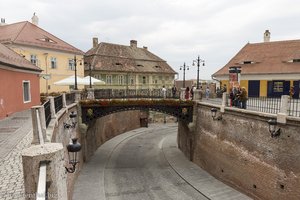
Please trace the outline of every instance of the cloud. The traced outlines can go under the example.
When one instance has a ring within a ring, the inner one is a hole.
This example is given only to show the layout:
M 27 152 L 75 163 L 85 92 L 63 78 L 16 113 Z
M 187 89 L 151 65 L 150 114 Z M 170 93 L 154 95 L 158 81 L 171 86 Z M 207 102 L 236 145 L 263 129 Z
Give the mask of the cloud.
M 92 47 L 92 37 L 98 37 L 100 41 L 126 45 L 129 45 L 129 40 L 134 39 L 138 40 L 138 46 L 147 46 L 149 50 L 165 60 L 182 76 L 179 67 L 185 62 L 190 65 L 195 58 L 199 55 L 206 60 L 206 66 L 200 68 L 200 79 L 210 79 L 211 75 L 226 64 L 247 42 L 262 42 L 263 32 L 268 28 L 271 32 L 271 40 L 280 40 L 299 39 L 299 29 L 298 25 L 300 1 L 296 0 L 251 0 L 220 0 L 216 1 L 206 0 L 117 0 L 104 1 L 88 0 L 83 1 L 75 0 L 67 0 L 61 1 L 57 0 L 47 1 L 29 0 L 25 1 L 17 0 L 10 0 L 1 5 L 0 12 L 7 22 L 12 23 L 31 19 L 33 13 L 36 12 L 40 19 L 40 27 L 82 50 L 86 51 Z M 196 78 L 196 69 L 191 67 L 186 78 Z

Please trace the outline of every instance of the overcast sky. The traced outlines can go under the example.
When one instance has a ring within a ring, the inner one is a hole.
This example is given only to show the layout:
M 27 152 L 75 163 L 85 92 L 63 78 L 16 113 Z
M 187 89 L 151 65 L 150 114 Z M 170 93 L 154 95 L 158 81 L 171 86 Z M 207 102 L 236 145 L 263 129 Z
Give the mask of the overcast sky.
M 100 42 L 106 42 L 125 45 L 129 45 L 129 41 L 133 39 L 138 41 L 138 47 L 148 46 L 148 50 L 165 60 L 173 69 L 179 73 L 179 79 L 183 79 L 183 72 L 178 69 L 184 62 L 191 67 L 186 73 L 186 79 L 197 78 L 197 67 L 192 67 L 192 62 L 198 55 L 205 60 L 205 66 L 200 68 L 200 79 L 211 79 L 211 75 L 226 64 L 245 44 L 263 42 L 263 32 L 268 29 L 271 33 L 271 41 L 300 39 L 300 0 L 104 0 L 86 0 L 82 1 L 76 0 L 12 0 L 6 1 L 2 0 L 0 8 L 0 17 L 6 19 L 6 23 L 13 23 L 21 21 L 30 21 L 34 11 L 39 18 L 39 26 L 47 31 L 69 43 L 85 52 L 92 47 L 92 37 L 98 37 Z

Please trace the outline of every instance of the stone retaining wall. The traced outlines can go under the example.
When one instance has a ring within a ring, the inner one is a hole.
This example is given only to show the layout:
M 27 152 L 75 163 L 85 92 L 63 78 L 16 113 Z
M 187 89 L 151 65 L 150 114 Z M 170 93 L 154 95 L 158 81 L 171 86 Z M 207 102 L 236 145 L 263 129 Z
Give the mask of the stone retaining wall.
M 278 126 L 281 128 L 281 135 L 276 138 L 272 138 L 268 128 L 268 120 L 277 116 L 275 115 L 262 113 L 233 108 L 226 108 L 221 120 L 213 120 L 211 116 L 211 111 L 212 105 L 202 103 L 197 105 L 195 127 L 194 131 L 185 124 L 179 122 L 178 144 L 180 149 L 194 162 L 205 170 L 219 179 L 256 199 L 286 199 L 293 200 L 300 199 L 300 137 L 299 133 L 300 123 L 300 118 L 287 118 L 287 124 Z

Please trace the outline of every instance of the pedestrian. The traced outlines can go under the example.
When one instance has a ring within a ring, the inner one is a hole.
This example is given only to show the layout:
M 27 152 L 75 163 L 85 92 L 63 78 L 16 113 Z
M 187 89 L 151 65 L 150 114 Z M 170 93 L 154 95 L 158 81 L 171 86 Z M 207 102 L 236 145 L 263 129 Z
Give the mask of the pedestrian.
M 190 90 L 190 96 L 192 100 L 194 96 L 194 89 L 193 91 L 194 87 L 192 86 Z
M 208 99 L 210 94 L 210 90 L 208 86 L 207 87 L 205 92 L 206 96 L 206 99 Z
M 166 97 L 166 93 L 167 91 L 164 85 L 163 84 L 162 93 L 164 100 Z
M 190 98 L 190 91 L 189 87 L 186 87 L 185 94 L 185 100 L 189 100 Z
M 290 98 L 293 98 L 294 94 L 294 86 L 291 86 L 289 92 Z
M 241 94 L 240 92 L 239 99 L 240 105 L 242 109 L 246 109 L 247 106 L 246 106 L 248 98 L 248 95 L 245 87 L 242 87 L 241 90 Z
M 172 97 L 175 98 L 176 98 L 176 95 L 177 89 L 175 85 L 174 84 L 171 90 L 172 90 Z

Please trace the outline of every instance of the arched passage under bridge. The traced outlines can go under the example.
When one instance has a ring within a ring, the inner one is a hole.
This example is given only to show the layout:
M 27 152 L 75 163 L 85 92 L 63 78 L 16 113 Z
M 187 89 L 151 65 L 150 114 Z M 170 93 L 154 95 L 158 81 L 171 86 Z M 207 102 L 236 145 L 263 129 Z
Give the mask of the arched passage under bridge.
M 89 100 L 81 101 L 82 123 L 88 124 L 92 121 L 98 118 L 117 112 L 132 110 L 150 110 L 165 113 L 172 116 L 177 117 L 179 120 L 187 122 L 192 122 L 193 118 L 193 101 L 189 101 L 173 100 L 169 99 L 165 100 L 140 99 L 138 100 Z

